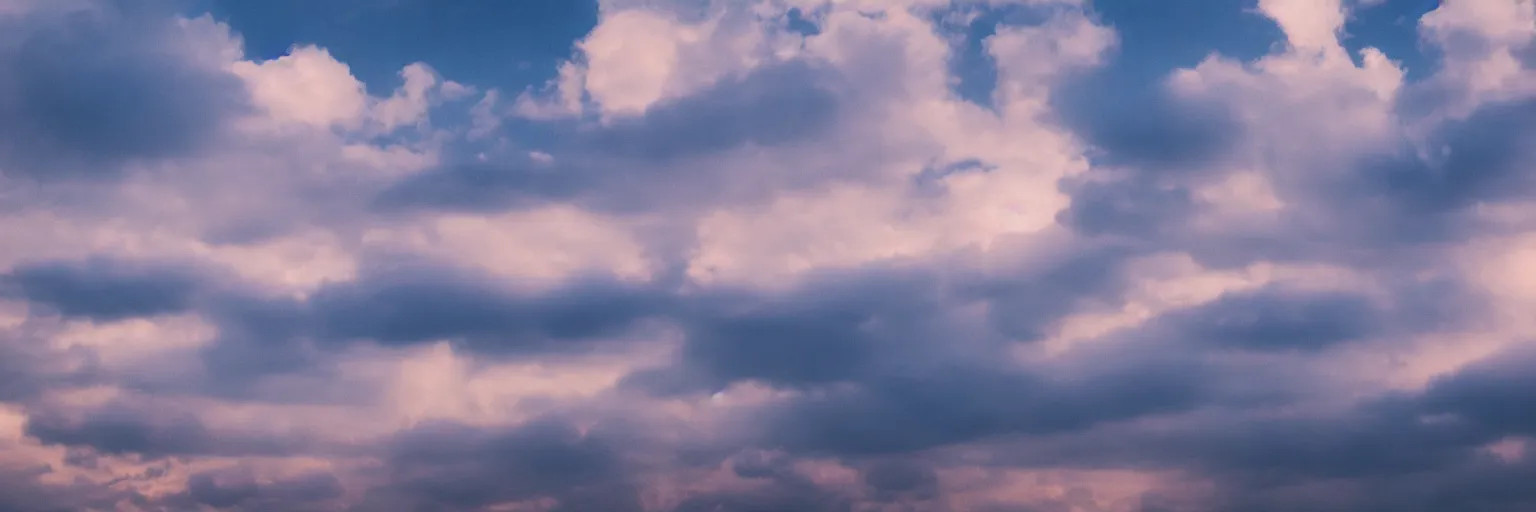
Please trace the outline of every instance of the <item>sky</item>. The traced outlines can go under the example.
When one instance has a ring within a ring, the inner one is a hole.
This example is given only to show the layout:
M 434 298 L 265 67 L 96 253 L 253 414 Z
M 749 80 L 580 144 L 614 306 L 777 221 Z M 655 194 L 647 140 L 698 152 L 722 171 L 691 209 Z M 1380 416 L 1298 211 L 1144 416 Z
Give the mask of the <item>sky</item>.
M 1082 512 L 1529 512 L 1536 507 L 1536 252 L 1536 2 L 1526 0 L 303 0 L 0 0 L 0 511 Z

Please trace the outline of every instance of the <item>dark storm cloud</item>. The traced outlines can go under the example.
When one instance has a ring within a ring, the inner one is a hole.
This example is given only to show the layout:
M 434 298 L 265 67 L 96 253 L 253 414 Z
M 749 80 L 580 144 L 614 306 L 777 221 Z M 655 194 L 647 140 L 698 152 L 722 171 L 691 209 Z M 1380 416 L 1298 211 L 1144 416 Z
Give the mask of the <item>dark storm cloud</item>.
M 668 201 L 687 196 L 689 206 L 697 206 L 699 200 L 722 200 L 727 188 L 745 190 L 740 181 L 759 183 L 772 176 L 752 176 L 696 162 L 701 158 L 744 147 L 781 147 L 815 139 L 829 130 L 838 115 L 842 99 L 832 72 L 807 62 L 794 61 L 765 67 L 742 76 L 730 76 L 703 90 L 676 99 L 664 100 L 635 117 L 620 117 L 602 125 L 573 128 L 553 152 L 557 161 L 545 165 L 519 155 L 483 161 L 456 162 L 406 178 L 380 194 L 375 204 L 386 212 L 422 208 L 470 211 L 496 211 L 549 201 L 569 200 L 599 209 L 625 211 L 672 206 Z
M 226 119 L 247 107 L 247 94 L 238 78 L 193 60 L 194 43 L 172 20 L 148 13 L 149 7 L 123 2 L 94 2 L 85 10 L 55 9 L 45 5 L 18 16 L 0 17 L 0 132 L 0 170 L 6 174 L 47 180 L 77 177 L 101 177 L 116 174 L 125 163 L 173 157 L 194 152 L 208 144 Z
M 0 278 L 0 282 L 13 288 L 22 298 L 55 311 L 64 316 L 106 321 L 182 312 L 191 309 L 200 279 L 193 271 L 170 264 L 137 262 L 107 258 L 93 258 L 82 260 L 60 260 L 20 264 Z

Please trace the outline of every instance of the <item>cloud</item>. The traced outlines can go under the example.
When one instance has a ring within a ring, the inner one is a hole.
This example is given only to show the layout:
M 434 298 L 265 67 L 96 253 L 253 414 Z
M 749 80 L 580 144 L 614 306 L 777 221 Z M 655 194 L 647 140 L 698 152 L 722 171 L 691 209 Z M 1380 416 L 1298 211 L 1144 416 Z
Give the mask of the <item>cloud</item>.
M 317 291 L 306 304 L 316 337 L 332 340 L 369 339 L 388 344 L 423 343 L 443 339 L 462 340 L 477 350 L 518 352 L 520 346 L 531 349 L 562 350 L 548 344 L 558 340 L 576 340 L 620 333 L 630 325 L 669 307 L 667 294 L 601 278 L 570 283 L 560 290 L 521 296 L 509 287 L 497 287 L 494 280 L 472 275 L 456 276 L 423 268 L 404 268 L 385 271 L 353 282 L 324 287 Z
M 1423 397 L 1427 411 L 1454 414 L 1487 430 L 1487 435 L 1529 435 L 1536 430 L 1536 418 L 1529 414 L 1528 410 L 1517 405 L 1529 402 L 1527 381 L 1529 375 L 1521 370 L 1530 364 L 1532 349 L 1528 346 L 1518 346 L 1496 354 L 1468 366 L 1454 374 L 1445 376 L 1432 384 Z
M 0 510 L 227 510 L 830 511 L 1524 511 L 1536 506 L 1531 329 L 1532 136 L 1532 6 L 1449 0 L 1409 24 L 1439 61 L 1422 74 L 1348 39 L 1374 21 L 1351 15 L 1363 2 L 1248 2 L 1161 10 L 1104 2 L 601 1 L 585 37 L 536 44 L 569 52 L 556 64 L 500 47 L 483 52 L 519 70 L 459 76 L 463 62 L 416 62 L 397 49 L 289 38 L 249 17 L 204 16 L 194 5 L 85 0 L 6 3 L 0 14 L 0 201 L 0 271 Z M 1240 18 L 1242 30 L 1199 29 L 1190 22 Z M 462 19 L 384 7 L 366 15 Z M 241 31 L 261 31 L 259 50 L 245 51 Z M 314 11 L 322 26 L 349 9 Z M 480 40 L 470 24 L 441 28 Z
M 1332 293 L 1290 295 L 1278 290 L 1262 290 L 1257 293 L 1241 294 L 1228 294 L 1192 310 L 1175 313 L 1170 323 L 1178 334 L 1207 342 L 1219 347 L 1259 351 L 1324 349 L 1336 344 L 1358 340 L 1379 330 L 1383 314 L 1366 297 Z
M 617 447 L 611 446 L 598 434 L 581 432 L 568 422 L 552 418 L 533 421 L 513 429 L 490 431 L 450 424 L 423 425 L 403 433 L 391 443 L 388 458 L 391 467 L 390 484 L 377 490 L 380 503 L 403 499 L 410 503 L 471 509 L 499 503 L 555 497 L 566 510 L 583 510 L 589 507 L 620 511 L 641 509 L 635 488 L 630 484 Z
M 50 308 L 67 317 L 81 317 L 107 321 L 181 312 L 191 308 L 197 285 L 196 277 L 173 266 L 141 265 L 134 262 L 98 258 L 79 261 L 57 261 L 19 265 L 5 279 L 24 298 L 34 304 Z
M 346 492 L 334 475 L 319 472 L 301 475 L 292 479 L 263 484 L 252 481 L 249 476 L 236 473 L 232 475 L 220 474 L 232 472 L 204 472 L 192 476 L 188 483 L 187 497 L 194 503 L 223 509 L 232 508 L 298 507 L 314 505 L 313 510 L 324 510 L 326 503 L 342 496 Z
M 0 167 L 9 175 L 39 179 L 113 176 L 129 163 L 146 163 L 201 151 L 214 142 L 224 122 L 244 112 L 250 105 L 245 85 L 231 74 L 196 59 L 191 45 L 198 44 L 195 34 L 166 17 L 112 3 L 78 9 L 30 9 L 0 19 L 7 35 L 0 45 L 0 90 L 5 91 L 0 102 L 0 129 L 8 134 L 0 145 Z
M 770 150 L 814 141 L 831 135 L 844 100 L 838 90 L 836 72 L 803 60 L 766 65 L 740 76 L 729 76 L 687 96 L 657 101 L 642 113 L 572 130 L 550 160 L 515 157 L 493 163 L 476 161 L 456 162 L 406 178 L 383 192 L 378 203 L 386 209 L 427 207 L 448 210 L 493 211 L 549 202 L 571 201 L 598 209 L 630 212 L 663 208 L 680 194 L 725 194 L 742 187 L 738 182 L 772 186 L 793 177 L 753 176 L 710 164 L 708 157 L 726 152 Z M 806 175 L 802 185 L 837 178 Z M 737 200 L 741 194 L 718 196 L 719 201 Z
M 83 416 L 74 418 L 40 412 L 31 417 L 26 426 L 26 434 L 44 444 L 83 447 L 89 447 L 97 453 L 109 455 L 135 454 L 151 458 L 185 455 L 219 455 L 248 456 L 281 454 L 293 450 L 288 440 L 243 436 L 230 432 L 213 432 L 194 414 L 150 410 L 147 403 L 115 403 L 85 412 Z

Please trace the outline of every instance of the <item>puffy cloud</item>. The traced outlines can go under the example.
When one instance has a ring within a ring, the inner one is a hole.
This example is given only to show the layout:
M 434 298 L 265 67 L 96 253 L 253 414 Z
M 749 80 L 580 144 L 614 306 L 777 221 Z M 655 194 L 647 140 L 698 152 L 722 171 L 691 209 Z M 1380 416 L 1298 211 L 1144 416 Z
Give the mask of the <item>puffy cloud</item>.
M 1203 6 L 1273 30 L 1231 35 L 1243 41 L 1167 42 L 1113 1 L 602 1 L 592 29 L 532 83 L 459 83 L 429 62 L 407 64 L 387 83 L 366 83 L 326 40 L 292 41 L 282 55 L 247 55 L 239 25 L 172 4 L 0 2 L 0 249 L 0 509 L 235 510 L 822 511 L 1527 510 L 1536 505 L 1536 428 L 1528 271 L 1532 222 L 1532 3 L 1523 0 L 1445 1 L 1413 27 L 1440 57 L 1434 72 L 1410 76 L 1384 52 L 1346 44 L 1367 2 L 1267 0 Z

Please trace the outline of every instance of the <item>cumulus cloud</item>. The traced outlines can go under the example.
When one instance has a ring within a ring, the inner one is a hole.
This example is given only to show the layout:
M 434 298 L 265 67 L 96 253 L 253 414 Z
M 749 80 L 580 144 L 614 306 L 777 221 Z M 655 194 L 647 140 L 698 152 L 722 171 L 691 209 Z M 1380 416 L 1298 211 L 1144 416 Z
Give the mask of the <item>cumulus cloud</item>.
M 326 40 L 294 41 L 279 56 L 247 52 L 241 34 L 264 28 L 247 18 L 219 19 L 181 3 L 0 2 L 0 347 L 0 510 L 18 510 L 1021 511 L 1125 512 L 1529 510 L 1536 506 L 1536 352 L 1529 340 L 1536 168 L 1536 5 L 1524 0 L 1447 0 L 1413 24 L 1436 69 L 1412 76 L 1387 52 L 1347 45 L 1355 12 L 1375 2 L 1259 0 L 1202 5 L 1214 19 L 1239 18 L 1273 28 L 1240 41 L 1200 41 L 1202 59 L 1142 28 L 1112 1 L 602 1 L 591 29 L 529 83 L 467 83 L 408 59 L 390 83 L 364 83 L 353 65 L 379 55 L 328 49 Z

